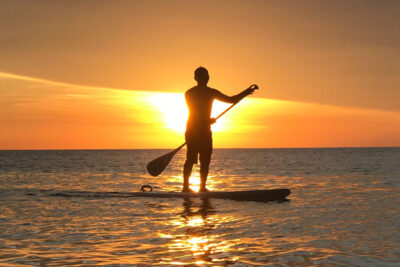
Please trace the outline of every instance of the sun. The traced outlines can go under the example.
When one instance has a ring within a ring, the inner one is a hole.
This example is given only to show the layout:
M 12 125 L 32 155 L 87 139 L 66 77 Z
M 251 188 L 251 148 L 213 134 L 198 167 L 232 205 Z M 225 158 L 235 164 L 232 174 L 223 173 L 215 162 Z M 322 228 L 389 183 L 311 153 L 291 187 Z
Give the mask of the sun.
M 183 133 L 185 132 L 186 125 L 186 121 L 188 116 L 188 112 L 187 108 L 183 94 L 175 93 L 157 93 L 150 97 L 150 102 L 161 112 L 162 120 L 167 128 Z
M 184 94 L 176 93 L 159 93 L 152 95 L 149 99 L 152 105 L 161 112 L 162 120 L 165 124 L 166 128 L 182 133 L 184 133 L 186 128 L 186 123 L 188 115 L 188 111 L 185 100 Z M 212 117 L 216 117 L 228 107 L 229 107 L 229 104 L 217 101 L 214 101 L 212 111 Z M 212 131 L 218 131 L 223 130 L 225 123 L 224 117 L 221 117 L 212 127 Z

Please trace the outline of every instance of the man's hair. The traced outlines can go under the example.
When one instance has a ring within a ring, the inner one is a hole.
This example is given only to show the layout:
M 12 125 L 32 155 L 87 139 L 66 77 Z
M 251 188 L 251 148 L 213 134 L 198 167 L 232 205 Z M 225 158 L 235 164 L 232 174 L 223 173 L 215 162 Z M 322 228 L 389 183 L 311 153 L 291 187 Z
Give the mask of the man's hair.
M 206 68 L 202 67 L 198 67 L 195 71 L 194 73 L 195 75 L 195 80 L 199 82 L 200 81 L 204 81 L 209 79 L 209 77 L 208 70 Z

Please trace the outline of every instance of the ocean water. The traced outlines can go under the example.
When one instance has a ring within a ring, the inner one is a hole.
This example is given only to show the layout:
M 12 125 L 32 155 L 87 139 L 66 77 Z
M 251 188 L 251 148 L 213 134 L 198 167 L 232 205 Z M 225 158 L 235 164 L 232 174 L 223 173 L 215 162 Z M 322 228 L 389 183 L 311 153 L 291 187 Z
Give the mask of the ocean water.
M 67 265 L 86 266 L 183 265 L 244 266 L 400 266 L 400 148 L 330 148 L 326 149 L 215 149 L 207 187 L 213 190 L 237 190 L 269 188 L 289 188 L 292 192 L 287 201 L 266 203 L 211 199 L 167 199 L 127 197 L 111 197 L 110 192 L 137 192 L 142 184 L 150 184 L 158 191 L 180 191 L 182 183 L 181 172 L 185 150 L 177 154 L 166 171 L 158 177 L 152 177 L 145 172 L 146 163 L 169 150 L 87 150 L 59 151 L 0 151 L 0 266 L 63 266 Z M 199 176 L 196 167 L 191 182 L 194 189 L 198 188 Z

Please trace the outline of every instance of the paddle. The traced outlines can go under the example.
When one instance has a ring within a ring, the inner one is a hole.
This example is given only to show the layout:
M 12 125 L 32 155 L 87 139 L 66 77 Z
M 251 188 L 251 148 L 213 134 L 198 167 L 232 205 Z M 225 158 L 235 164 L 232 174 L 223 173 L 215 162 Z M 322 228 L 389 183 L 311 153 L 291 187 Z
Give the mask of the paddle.
M 162 156 L 155 159 L 148 163 L 147 167 L 147 171 L 153 176 L 157 176 L 162 173 L 176 153 L 184 146 L 186 145 L 186 142 L 184 143 L 174 150 Z M 215 118 L 215 121 L 221 117 L 238 103 L 241 101 L 237 101 L 239 102 L 234 103 L 219 115 Z M 258 89 L 258 86 L 254 84 L 250 88 L 254 90 Z

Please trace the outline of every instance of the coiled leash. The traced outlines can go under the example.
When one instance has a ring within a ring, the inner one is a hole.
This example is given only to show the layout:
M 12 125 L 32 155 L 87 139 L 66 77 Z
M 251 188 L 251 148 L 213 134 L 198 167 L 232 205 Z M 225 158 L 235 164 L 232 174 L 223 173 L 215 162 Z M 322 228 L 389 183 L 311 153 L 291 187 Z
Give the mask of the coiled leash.
M 152 186 L 148 185 L 142 185 L 140 189 L 140 192 L 152 192 L 153 190 Z

